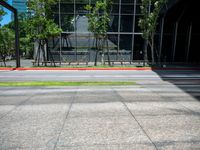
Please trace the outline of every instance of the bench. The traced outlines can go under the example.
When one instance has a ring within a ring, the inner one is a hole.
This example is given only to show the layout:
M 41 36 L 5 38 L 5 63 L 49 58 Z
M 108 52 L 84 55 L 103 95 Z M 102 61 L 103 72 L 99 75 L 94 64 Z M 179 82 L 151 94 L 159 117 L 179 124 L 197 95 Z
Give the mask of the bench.
M 53 65 L 55 63 L 56 64 L 60 64 L 60 61 L 53 61 L 55 62 L 52 61 L 41 61 L 43 62 L 39 62 L 39 66 L 40 65 L 44 65 L 46 62 L 46 64 L 50 64 Z M 34 66 L 38 64 L 38 63 L 37 61 L 32 61 L 32 65 Z
M 75 64 L 80 65 L 78 64 L 85 63 L 87 65 L 88 65 L 88 61 L 64 61 L 66 62 L 54 61 L 55 62 L 51 61 L 44 61 L 46 62 L 43 61 L 41 62 L 40 63 L 39 61 L 39 65 L 44 65 L 45 63 L 48 64 L 54 65 L 54 62 L 56 64 L 60 64 L 60 65 L 64 64 L 68 65 Z M 32 61 L 32 63 L 34 66 L 38 64 L 38 63 L 38 62 Z
M 131 64 L 131 61 L 127 61 L 119 60 L 110 60 L 110 62 L 113 66 L 115 63 L 120 63 L 122 65 L 127 62 Z M 109 61 L 107 60 L 105 60 L 105 63 L 109 63 Z

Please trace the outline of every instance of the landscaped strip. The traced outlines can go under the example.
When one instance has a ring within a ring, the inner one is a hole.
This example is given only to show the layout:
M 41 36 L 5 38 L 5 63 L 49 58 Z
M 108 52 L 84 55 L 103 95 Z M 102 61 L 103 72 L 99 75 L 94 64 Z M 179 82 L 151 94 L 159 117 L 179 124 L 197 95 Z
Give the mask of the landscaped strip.
M 137 83 L 133 82 L 89 82 L 91 81 L 85 82 L 86 81 L 82 82 L 67 82 L 47 81 L 43 82 L 35 81 L 31 82 L 27 81 L 29 82 L 0 82 L 0 83 L 1 88 L 3 86 L 115 86 L 130 85 L 134 85 Z

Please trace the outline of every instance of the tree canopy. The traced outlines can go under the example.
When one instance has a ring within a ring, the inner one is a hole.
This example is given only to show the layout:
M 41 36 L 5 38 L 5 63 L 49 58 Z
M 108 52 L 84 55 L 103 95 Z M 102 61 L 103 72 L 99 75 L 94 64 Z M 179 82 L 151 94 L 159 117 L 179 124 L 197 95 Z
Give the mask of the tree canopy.
M 6 66 L 6 63 L 5 62 L 7 57 L 9 56 L 13 56 L 15 47 L 14 48 L 15 35 L 13 31 L 14 30 L 12 30 L 9 28 L 5 26 L 1 28 L 0 29 L 0 40 L 1 38 L 0 43 L 0 56 L 3 61 L 5 66 Z
M 101 36 L 105 36 L 108 30 L 110 20 L 109 17 L 109 12 L 112 1 L 110 0 L 99 0 L 98 2 L 97 0 L 95 6 L 90 5 L 86 5 L 86 10 L 87 10 L 91 13 L 87 14 L 89 25 L 89 31 L 93 32 L 94 34 L 100 38 Z
M 30 18 L 28 22 L 29 33 L 28 36 L 30 39 L 35 40 L 39 39 L 42 40 L 47 39 L 54 36 L 58 36 L 61 32 L 62 31 L 54 21 L 52 18 L 52 14 L 51 7 L 52 5 L 56 4 L 56 0 L 28 0 L 28 11 L 30 15 Z

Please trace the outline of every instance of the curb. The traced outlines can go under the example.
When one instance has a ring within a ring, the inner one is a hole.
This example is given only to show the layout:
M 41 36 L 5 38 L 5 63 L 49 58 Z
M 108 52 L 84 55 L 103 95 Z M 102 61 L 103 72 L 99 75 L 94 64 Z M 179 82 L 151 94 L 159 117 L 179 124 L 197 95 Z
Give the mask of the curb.
M 183 70 L 182 71 L 186 70 L 190 71 L 195 70 L 200 70 L 200 68 L 147 68 L 149 67 L 145 68 L 119 68 L 121 67 L 117 68 L 44 68 L 40 67 L 42 68 L 0 68 L 0 71 L 16 71 L 14 70 L 19 71 L 68 71 L 72 70 L 77 71 L 88 71 L 86 70 L 90 71 L 95 70 L 93 71 L 97 70 L 101 71 L 102 70 L 109 71 L 109 70 L 113 71 L 117 70 L 116 71 L 122 70 L 127 71 L 143 71 L 160 70 L 170 70 L 179 71 Z

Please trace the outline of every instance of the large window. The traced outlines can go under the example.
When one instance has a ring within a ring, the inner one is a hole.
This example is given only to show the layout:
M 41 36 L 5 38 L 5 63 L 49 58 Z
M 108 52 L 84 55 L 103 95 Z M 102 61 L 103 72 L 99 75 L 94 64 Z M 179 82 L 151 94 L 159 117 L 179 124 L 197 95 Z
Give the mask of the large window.
M 88 19 L 86 15 L 89 12 L 84 9 L 85 5 L 90 4 L 95 4 L 96 0 L 62 0 L 54 7 L 54 12 L 55 22 L 62 28 L 63 32 L 60 37 L 62 42 L 57 42 L 61 46 L 57 46 L 60 56 L 65 54 L 67 50 L 70 51 L 72 56 L 72 54 L 76 55 L 80 52 L 86 52 L 86 51 L 90 52 L 95 46 L 95 42 L 94 35 L 88 29 Z M 140 30 L 138 26 L 138 20 L 140 16 L 139 6 L 140 0 L 113 0 L 110 17 L 110 21 L 108 33 L 108 44 L 109 48 L 113 54 L 123 52 L 130 56 L 125 58 L 129 61 L 128 59 L 141 59 L 140 51 L 142 47 L 140 35 Z

